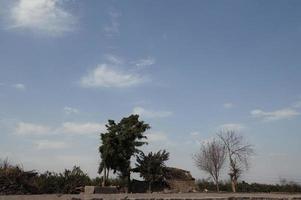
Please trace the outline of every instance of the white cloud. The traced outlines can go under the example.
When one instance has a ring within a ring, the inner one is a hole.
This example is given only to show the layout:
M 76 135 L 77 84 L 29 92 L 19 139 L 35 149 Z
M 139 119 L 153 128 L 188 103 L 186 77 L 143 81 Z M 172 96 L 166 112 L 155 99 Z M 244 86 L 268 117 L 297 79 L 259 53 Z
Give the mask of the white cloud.
M 234 105 L 231 103 L 225 103 L 224 102 L 223 107 L 227 109 L 233 108 Z
M 68 146 L 65 142 L 59 141 L 42 140 L 37 140 L 39 141 L 35 141 L 34 144 L 36 147 L 36 148 L 40 150 L 45 149 L 60 149 L 67 148 Z
M 21 135 L 41 135 L 48 134 L 50 131 L 51 130 L 50 127 L 42 125 L 30 123 L 23 122 L 19 122 L 17 125 L 16 130 L 15 128 L 15 133 Z
M 297 116 L 301 114 L 300 113 L 293 109 L 289 108 L 284 108 L 286 109 L 275 110 L 277 111 L 266 112 L 259 109 L 253 110 L 251 111 L 251 115 L 254 117 L 259 118 L 265 121 L 272 121 L 284 119 L 289 119 Z
M 145 81 L 145 78 L 137 74 L 129 73 L 124 72 L 116 70 L 113 69 L 112 66 L 108 66 L 107 64 L 102 64 L 98 66 L 94 69 L 95 70 L 89 72 L 86 76 L 82 77 L 80 83 L 82 87 L 90 87 L 94 88 L 99 87 L 128 87 L 132 86 L 137 85 Z
M 167 134 L 163 133 L 165 132 L 153 131 L 151 131 L 146 134 L 146 135 L 148 139 L 149 142 L 153 142 L 166 141 L 168 140 Z
M 138 67 L 144 67 L 154 65 L 156 61 L 155 60 L 154 58 L 150 57 L 147 58 L 138 60 L 133 63 Z
M 87 122 L 88 123 L 81 123 L 69 122 L 65 122 L 64 124 L 63 122 L 61 129 L 60 127 L 59 132 L 61 132 L 69 134 L 76 134 L 80 135 L 91 134 L 98 134 L 105 131 L 106 129 L 105 125 L 103 124 Z
M 43 125 L 31 123 L 19 122 L 16 126 L 15 130 L 15 134 L 24 135 L 33 135 L 40 136 L 38 135 L 60 134 L 64 133 L 66 134 L 85 135 L 85 134 L 89 135 L 98 134 L 105 131 L 106 129 L 105 124 L 89 122 L 82 123 L 72 122 L 65 122 L 60 125 L 56 127 L 51 127 Z
M 67 115 L 74 114 L 78 114 L 79 112 L 79 110 L 78 109 L 66 106 L 67 107 L 63 107 L 65 108 L 63 109 L 66 115 L 67 113 Z
M 106 60 L 107 60 L 111 63 L 114 64 L 119 65 L 124 63 L 124 61 L 121 57 L 111 54 L 107 54 L 104 56 Z
M 235 123 L 226 123 L 228 124 L 224 124 L 219 127 L 219 129 L 226 130 L 243 131 L 241 130 L 245 129 L 245 126 L 243 124 Z
M 19 90 L 25 90 L 26 88 L 24 84 L 18 83 L 19 84 L 14 84 L 11 86 Z
M 57 36 L 62 34 L 66 32 L 72 31 L 75 29 L 76 19 L 73 15 L 64 9 L 60 4 L 62 4 L 62 1 L 56 0 L 18 0 L 12 7 L 10 11 L 10 15 L 12 22 L 10 28 L 27 29 L 32 31 L 49 35 Z
M 192 136 L 193 137 L 201 135 L 200 134 L 200 133 L 196 131 L 192 132 L 191 131 L 190 136 Z
M 135 107 L 132 112 L 133 114 L 137 114 L 143 117 L 148 118 L 160 118 L 167 117 L 172 115 L 172 112 L 168 111 L 158 111 L 148 110 L 141 107 Z

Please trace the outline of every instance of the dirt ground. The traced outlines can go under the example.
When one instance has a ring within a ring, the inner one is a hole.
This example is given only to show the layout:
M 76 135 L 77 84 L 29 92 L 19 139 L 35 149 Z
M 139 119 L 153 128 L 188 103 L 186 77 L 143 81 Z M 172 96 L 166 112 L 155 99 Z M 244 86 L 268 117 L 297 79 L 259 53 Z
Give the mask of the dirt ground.
M 154 200 L 158 199 L 163 200 L 196 200 L 200 199 L 213 200 L 229 200 L 227 199 L 236 200 L 301 200 L 301 194 L 286 194 L 264 193 L 204 193 L 186 193 L 168 194 L 156 193 L 148 194 L 142 193 L 144 194 L 100 194 L 86 195 L 82 194 L 78 195 L 18 195 L 4 196 L 0 196 L 0 200 L 40 200 L 38 199 L 45 200 L 102 200 L 121 200 L 125 199 L 138 200 Z

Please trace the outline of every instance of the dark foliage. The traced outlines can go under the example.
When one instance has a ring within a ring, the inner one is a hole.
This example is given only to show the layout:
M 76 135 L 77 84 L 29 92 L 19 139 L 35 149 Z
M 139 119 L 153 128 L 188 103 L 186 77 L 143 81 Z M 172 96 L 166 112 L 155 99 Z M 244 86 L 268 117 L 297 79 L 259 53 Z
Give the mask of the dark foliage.
M 86 185 L 90 185 L 92 181 L 91 180 L 80 168 L 81 167 L 74 166 L 72 170 L 67 170 L 67 169 L 62 173 L 56 174 L 58 173 L 46 172 L 42 174 L 41 174 L 35 178 L 35 181 L 40 193 L 64 193 L 73 194 L 78 193 L 79 189 L 77 189 Z
M 7 160 L 5 160 L 0 162 L 0 194 L 20 194 L 37 193 L 38 191 L 34 183 L 36 176 L 37 178 L 37 173 L 34 171 L 26 171 L 28 172 L 23 171 L 22 167 L 18 166 L 14 166 L 10 164 Z
M 283 184 L 268 184 L 252 183 L 248 183 L 243 181 L 238 183 L 237 188 L 238 192 L 281 192 L 296 193 L 300 193 L 301 191 L 301 185 L 297 184 L 298 183 L 291 182 Z M 200 191 L 204 191 L 205 189 L 209 191 L 215 191 L 215 183 L 207 180 L 202 179 L 197 181 L 198 188 Z M 232 189 L 231 182 L 221 182 L 220 185 L 220 191 L 228 192 L 232 192 Z
M 49 194 L 54 193 L 79 193 L 79 188 L 86 185 L 90 185 L 93 183 L 89 177 L 78 167 L 74 166 L 72 170 L 66 170 L 62 173 L 47 172 L 40 174 L 34 171 L 24 171 L 22 167 L 15 165 L 11 165 L 7 160 L 0 162 L 0 194 L 40 194 L 45 193 Z
M 130 190 L 131 157 L 140 153 L 139 147 L 148 143 L 144 140 L 148 138 L 144 134 L 145 131 L 151 127 L 143 121 L 139 121 L 139 115 L 131 115 L 124 118 L 118 123 L 113 120 L 109 120 L 107 126 L 106 124 L 107 131 L 101 134 L 101 144 L 99 149 L 101 160 L 99 168 L 99 173 L 103 173 L 104 180 L 102 185 L 105 185 L 109 170 L 113 170 L 113 173 L 117 172 L 120 178 L 123 179 L 123 185 L 128 186 L 128 190 Z
M 140 176 L 144 178 L 144 180 L 148 182 L 148 191 L 151 192 L 152 190 L 152 185 L 155 181 L 159 181 L 163 179 L 166 166 L 165 163 L 169 158 L 169 153 L 165 150 L 161 151 L 161 150 L 155 153 L 151 152 L 150 153 L 146 155 L 142 152 L 137 156 L 137 161 L 135 171 L 140 173 Z

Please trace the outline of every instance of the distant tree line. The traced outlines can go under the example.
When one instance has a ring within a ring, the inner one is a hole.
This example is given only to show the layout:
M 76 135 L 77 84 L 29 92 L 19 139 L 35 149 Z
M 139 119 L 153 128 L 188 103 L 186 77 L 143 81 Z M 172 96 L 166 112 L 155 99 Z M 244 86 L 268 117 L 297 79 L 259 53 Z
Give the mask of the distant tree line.
M 87 185 L 101 185 L 102 181 L 102 177 L 99 177 L 92 179 L 78 167 L 74 167 L 70 170 L 65 170 L 61 173 L 50 172 L 38 173 L 34 171 L 24 171 L 19 165 L 12 165 L 6 160 L 0 162 L 0 195 L 17 194 L 75 194 L 80 192 L 80 187 Z M 301 192 L 301 187 L 299 184 L 292 182 L 283 182 L 279 184 L 270 184 L 248 183 L 243 181 L 237 183 L 237 191 L 242 192 L 287 192 L 294 193 Z M 205 190 L 212 191 L 216 190 L 216 186 L 214 182 L 204 179 L 196 181 L 196 183 L 200 192 Z M 220 181 L 219 185 L 220 191 L 231 192 L 232 188 L 231 182 Z M 117 178 L 106 179 L 108 185 L 120 186 L 122 181 L 121 179 Z
M 248 183 L 244 181 L 242 181 L 237 183 L 237 191 L 242 193 L 247 192 L 245 193 L 253 192 L 257 193 L 258 192 L 268 193 L 273 192 L 278 193 L 276 192 L 300 193 L 301 191 L 301 185 L 297 183 L 293 182 L 289 182 L 278 184 L 270 184 L 252 183 Z M 216 186 L 215 182 L 206 180 L 207 179 L 202 179 L 197 181 L 197 184 L 199 191 L 214 191 L 216 190 Z M 221 191 L 228 192 L 232 192 L 232 185 L 231 181 L 223 181 L 219 182 L 219 187 Z

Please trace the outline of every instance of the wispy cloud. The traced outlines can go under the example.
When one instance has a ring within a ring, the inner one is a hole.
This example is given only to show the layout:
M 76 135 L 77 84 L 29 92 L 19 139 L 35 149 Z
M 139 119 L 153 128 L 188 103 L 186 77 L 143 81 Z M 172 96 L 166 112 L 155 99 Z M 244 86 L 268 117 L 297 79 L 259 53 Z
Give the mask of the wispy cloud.
M 263 120 L 264 121 L 272 121 L 284 119 L 288 119 L 293 118 L 301 114 L 297 111 L 293 109 L 289 108 L 284 108 L 286 109 L 282 109 L 269 112 L 264 111 L 259 109 L 253 110 L 250 112 L 253 117 L 259 118 Z
M 223 106 L 225 109 L 229 109 L 234 107 L 234 104 L 232 103 L 227 102 L 229 103 L 224 103 Z
M 42 140 L 37 140 L 39 141 L 34 141 L 34 145 L 35 145 L 37 149 L 41 150 L 46 149 L 61 149 L 66 148 L 70 145 L 68 145 L 64 142 L 60 141 Z
M 76 108 L 74 108 L 66 106 L 66 107 L 63 108 L 63 109 L 66 115 L 67 113 L 67 115 L 74 114 L 78 114 L 79 112 L 80 111 Z
M 146 134 L 146 135 L 148 139 L 149 142 L 159 142 L 168 140 L 168 137 L 166 133 L 158 131 L 151 131 Z
M 121 15 L 119 12 L 115 11 L 112 11 L 112 9 L 109 13 L 109 20 L 110 20 L 109 24 L 107 24 L 104 28 L 104 29 L 106 36 L 107 36 L 111 37 L 119 34 L 120 33 L 119 29 L 120 25 L 118 20 Z
M 159 111 L 149 110 L 142 107 L 135 107 L 132 112 L 133 114 L 137 114 L 143 117 L 148 118 L 160 118 L 167 117 L 172 115 L 172 112 L 168 111 Z
M 38 124 L 22 122 L 19 122 L 17 125 L 16 130 L 15 128 L 15 133 L 21 135 L 40 135 L 49 134 L 49 133 L 51 129 L 49 126 L 46 126 Z
M 19 83 L 17 84 L 13 84 L 12 87 L 14 87 L 16 89 L 24 91 L 26 88 L 24 84 Z
M 145 77 L 141 76 L 142 75 L 121 71 L 122 70 L 113 69 L 113 66 L 111 66 L 107 64 L 102 64 L 97 66 L 94 70 L 90 71 L 88 74 L 81 78 L 80 83 L 82 87 L 91 88 L 103 87 L 108 88 L 113 87 L 118 88 L 134 86 L 146 81 Z
M 104 56 L 107 61 L 113 64 L 118 65 L 119 65 L 124 63 L 124 61 L 121 57 L 111 54 L 107 54 Z
M 105 131 L 106 129 L 105 124 L 94 123 L 90 122 L 84 123 L 66 122 L 64 123 L 63 123 L 61 128 L 57 131 L 60 132 L 61 132 L 69 134 L 81 135 L 94 134 L 98 134 Z
M 10 16 L 11 22 L 10 29 L 24 29 L 39 33 L 55 36 L 63 35 L 61 34 L 75 30 L 75 25 L 77 22 L 76 18 L 71 13 L 64 9 L 61 5 L 64 1 L 54 0 L 19 0 L 10 8 Z
M 218 129 L 225 130 L 241 131 L 246 128 L 245 127 L 243 124 L 237 123 L 225 123 L 227 124 L 222 124 L 222 125 L 218 127 Z
M 105 124 L 90 122 L 65 122 L 57 126 L 52 127 L 45 125 L 34 123 L 20 122 L 16 124 L 15 133 L 16 134 L 25 136 L 30 135 L 40 136 L 45 135 L 56 135 L 60 134 L 79 135 L 96 135 L 106 130 Z
M 193 131 L 195 132 L 191 132 L 190 135 L 190 136 L 195 137 L 200 135 L 201 134 L 197 131 Z
M 146 57 L 148 58 L 138 60 L 133 62 L 137 67 L 144 67 L 154 65 L 156 61 L 155 59 L 151 57 Z

